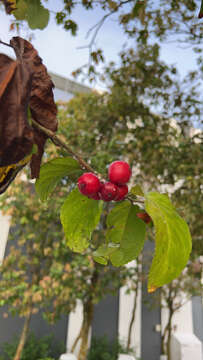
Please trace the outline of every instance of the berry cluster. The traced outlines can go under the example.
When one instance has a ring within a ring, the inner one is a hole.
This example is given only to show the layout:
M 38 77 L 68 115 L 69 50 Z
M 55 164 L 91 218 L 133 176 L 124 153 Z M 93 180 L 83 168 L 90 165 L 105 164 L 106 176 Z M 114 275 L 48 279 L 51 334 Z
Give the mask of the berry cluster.
M 128 187 L 126 184 L 129 180 L 131 176 L 131 171 L 130 167 L 126 162 L 122 161 L 116 161 L 109 165 L 108 176 L 110 181 L 106 182 L 100 182 L 99 178 L 95 174 L 91 173 L 84 173 L 78 180 L 78 187 L 80 192 L 84 195 L 90 198 L 97 200 L 110 201 L 114 200 L 115 201 L 120 201 L 124 199 L 128 192 Z

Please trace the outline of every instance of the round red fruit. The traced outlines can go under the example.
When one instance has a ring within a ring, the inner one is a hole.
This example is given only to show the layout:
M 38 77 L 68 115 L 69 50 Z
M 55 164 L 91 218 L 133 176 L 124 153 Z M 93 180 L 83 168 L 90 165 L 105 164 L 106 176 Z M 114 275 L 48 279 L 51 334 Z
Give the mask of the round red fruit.
M 117 186 L 117 194 L 114 200 L 116 201 L 120 201 L 124 199 L 128 192 L 128 186 L 126 185 L 120 185 L 122 186 Z
M 88 196 L 88 197 L 95 200 L 100 200 L 100 194 L 99 193 L 95 193 Z
M 102 184 L 101 191 L 100 189 L 101 199 L 105 201 L 110 201 L 114 200 L 117 194 L 117 186 L 114 184 L 110 182 L 105 182 L 107 183 Z
M 100 181 L 96 175 L 92 173 L 84 173 L 78 180 L 78 186 L 79 190 L 83 195 L 87 195 L 88 196 L 97 193 L 100 189 L 101 185 Z
M 138 213 L 136 214 L 137 216 L 138 217 L 142 220 L 147 224 L 151 222 L 152 220 L 150 216 L 145 212 L 140 212 L 142 213 Z
M 108 172 L 109 180 L 114 183 L 118 185 L 125 185 L 129 180 L 131 176 L 131 170 L 129 164 L 123 161 L 114 161 L 116 162 L 111 163 L 109 167 Z

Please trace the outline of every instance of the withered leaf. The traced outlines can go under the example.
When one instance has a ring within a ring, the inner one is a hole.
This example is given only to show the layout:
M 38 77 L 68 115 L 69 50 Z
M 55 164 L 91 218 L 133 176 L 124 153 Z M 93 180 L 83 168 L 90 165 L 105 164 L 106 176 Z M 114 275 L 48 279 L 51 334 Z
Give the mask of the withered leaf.
M 10 180 L 22 166 L 20 164 L 32 151 L 33 144 L 37 144 L 38 152 L 31 155 L 31 175 L 33 178 L 38 176 L 45 143 L 47 138 L 45 134 L 28 123 L 28 108 L 30 108 L 33 119 L 44 127 L 55 132 L 57 129 L 57 122 L 56 118 L 57 110 L 53 96 L 53 84 L 42 61 L 34 47 L 27 41 L 19 37 L 13 37 L 10 43 L 16 54 L 17 60 L 14 61 L 4 54 L 0 54 L 0 192 L 2 187 L 6 188 Z M 10 168 L 6 169 L 7 165 Z
M 33 73 L 32 81 L 32 85 L 29 104 L 32 116 L 34 120 L 44 127 L 55 132 L 57 129 L 57 121 L 56 117 L 57 113 L 57 109 L 56 105 L 54 101 L 53 92 L 54 85 L 49 75 L 48 75 L 46 67 L 43 65 L 42 60 L 35 49 L 31 44 L 31 43 L 19 37 L 14 37 L 10 42 L 14 49 L 16 53 L 17 58 L 22 59 L 23 63 L 29 65 Z M 38 147 L 38 153 L 32 156 L 31 165 L 31 175 L 33 178 L 38 177 L 39 173 L 40 166 L 41 160 L 44 150 L 44 146 L 47 136 L 34 127 L 33 129 L 34 133 L 35 141 Z
M 27 118 L 27 110 L 29 102 L 29 95 L 31 91 L 32 73 L 29 67 L 21 62 L 12 60 L 7 55 L 0 54 L 0 166 L 4 167 L 9 165 L 18 163 L 20 161 L 31 152 L 34 141 L 34 135 L 33 130 L 28 123 Z
M 18 172 L 22 170 L 25 165 L 29 162 L 31 156 L 28 155 L 28 156 L 17 164 L 13 164 L 5 167 L 0 167 L 0 194 L 2 194 L 7 189 L 10 184 L 15 178 L 17 176 Z

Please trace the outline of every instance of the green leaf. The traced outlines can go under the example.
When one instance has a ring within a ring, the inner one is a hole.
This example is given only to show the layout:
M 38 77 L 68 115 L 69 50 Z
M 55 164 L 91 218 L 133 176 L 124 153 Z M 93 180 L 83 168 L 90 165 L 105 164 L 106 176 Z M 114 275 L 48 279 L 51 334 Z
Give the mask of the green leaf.
M 96 256 L 93 256 L 94 261 L 98 263 L 103 265 L 107 265 L 108 264 L 108 260 L 104 257 L 100 256 L 102 257 L 97 256 L 99 257 Z
M 43 201 L 47 200 L 49 194 L 53 191 L 57 184 L 63 177 L 67 176 L 71 178 L 75 176 L 79 176 L 82 172 L 78 163 L 78 162 L 70 157 L 66 157 L 62 158 L 57 158 L 50 161 L 41 166 L 40 171 L 40 175 L 35 184 L 36 191 L 38 194 L 41 200 Z
M 129 262 L 137 257 L 142 249 L 144 244 L 146 226 L 144 222 L 138 218 L 136 214 L 140 211 L 139 207 L 134 205 L 127 201 L 123 201 L 123 202 L 115 206 L 109 214 L 107 218 L 107 240 L 110 246 L 118 244 L 120 245 L 109 255 L 111 261 L 114 266 L 121 266 Z
M 24 1 L 26 0 L 19 0 L 17 3 L 17 8 L 13 13 L 16 19 L 19 20 L 24 20 L 26 17 L 28 6 L 28 4 Z
M 136 185 L 134 186 L 130 189 L 130 193 L 136 196 L 143 196 L 144 198 L 144 193 L 140 185 Z
M 67 244 L 73 251 L 80 252 L 84 251 L 88 246 L 90 242 L 92 232 L 95 229 L 99 222 L 102 210 L 103 203 L 86 197 L 79 192 L 78 189 L 74 189 L 69 195 L 66 200 L 61 209 L 61 221 L 67 240 Z
M 156 245 L 155 254 L 152 263 L 149 275 L 148 288 L 149 292 L 156 290 L 156 288 L 160 287 L 178 277 L 186 265 L 190 254 L 192 245 L 191 241 L 191 237 L 188 226 L 184 220 L 179 216 L 167 195 L 161 194 L 154 192 L 147 193 L 145 204 L 147 213 L 151 216 L 155 227 L 156 234 L 155 239 Z
M 136 1 L 136 4 L 134 6 L 132 10 L 132 13 L 134 17 L 138 17 L 140 14 L 140 10 L 145 6 L 145 2 L 143 1 Z
M 113 252 L 115 251 L 115 249 L 119 247 L 119 244 L 115 244 L 111 243 L 109 244 L 104 244 L 100 246 L 97 250 L 93 252 L 93 256 L 95 261 L 101 264 L 107 265 L 109 259 L 109 255 Z
M 49 10 L 45 8 L 42 5 L 40 0 L 34 0 L 36 1 L 29 2 L 29 5 L 27 10 L 26 19 L 30 28 L 34 30 L 35 29 L 43 29 L 48 25 L 49 19 Z

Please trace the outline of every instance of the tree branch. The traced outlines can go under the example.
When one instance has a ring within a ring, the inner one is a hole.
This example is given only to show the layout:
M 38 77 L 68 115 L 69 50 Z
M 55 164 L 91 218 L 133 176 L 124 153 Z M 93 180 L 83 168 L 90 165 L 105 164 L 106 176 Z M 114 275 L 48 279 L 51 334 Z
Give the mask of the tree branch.
M 9 47 L 13 48 L 13 46 L 9 44 L 4 42 L 1 40 L 0 39 L 0 44 L 2 44 Z
M 52 131 L 45 128 L 34 120 L 32 118 L 32 122 L 35 127 L 48 136 L 55 145 L 60 147 L 70 154 L 70 155 L 78 161 L 81 166 L 82 169 L 86 169 L 89 172 L 97 173 L 96 172 L 80 155 L 76 153 L 62 140 L 53 132 Z M 100 176 L 99 173 L 98 176 Z

